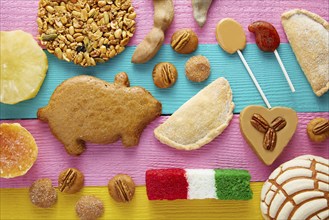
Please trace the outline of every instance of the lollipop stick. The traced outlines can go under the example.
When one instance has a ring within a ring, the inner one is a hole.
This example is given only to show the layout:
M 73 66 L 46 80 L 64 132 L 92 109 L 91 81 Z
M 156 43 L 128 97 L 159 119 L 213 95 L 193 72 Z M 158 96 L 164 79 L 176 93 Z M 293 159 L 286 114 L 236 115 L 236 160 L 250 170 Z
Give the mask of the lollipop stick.
M 262 90 L 255 77 L 246 61 L 243 55 L 240 50 L 237 50 L 237 52 L 240 57 L 240 58 L 242 61 L 249 74 L 260 94 L 268 108 L 271 108 L 271 106 Z
M 292 92 L 295 92 L 295 89 L 292 83 L 286 70 L 278 53 L 277 50 L 274 50 L 274 53 L 281 68 L 288 83 Z

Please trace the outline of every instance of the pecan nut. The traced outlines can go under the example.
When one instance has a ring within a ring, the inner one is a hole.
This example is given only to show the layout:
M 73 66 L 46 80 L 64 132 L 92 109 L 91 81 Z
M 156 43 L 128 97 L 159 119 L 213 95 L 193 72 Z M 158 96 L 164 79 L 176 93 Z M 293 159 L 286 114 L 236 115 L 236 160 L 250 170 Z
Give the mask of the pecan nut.
M 314 134 L 319 135 L 325 133 L 329 131 L 329 120 L 324 120 L 320 122 L 315 125 L 312 131 L 313 131 Z
M 265 134 L 264 137 L 263 142 L 263 146 L 266 150 L 273 151 L 275 147 L 277 139 L 277 135 L 275 130 L 273 128 L 269 128 Z
M 188 54 L 193 52 L 197 49 L 198 45 L 198 38 L 195 32 L 191 29 L 182 29 L 177 31 L 172 35 L 171 42 L 171 47 L 178 53 L 184 54 Z
M 264 133 L 263 143 L 263 147 L 267 150 L 273 151 L 276 145 L 277 139 L 277 132 L 281 130 L 285 127 L 287 123 L 285 119 L 279 116 L 272 121 L 270 126 L 269 124 L 260 114 L 254 113 L 250 121 L 250 122 L 253 126 L 253 127 L 262 133 Z
M 259 114 L 255 113 L 252 117 L 250 121 L 254 128 L 255 128 L 262 133 L 266 133 L 268 131 L 269 127 L 269 125 L 267 121 Z
M 134 196 L 135 190 L 135 184 L 131 177 L 125 174 L 118 174 L 109 181 L 108 186 L 109 193 L 114 200 L 118 202 L 128 202 L 132 200 Z
M 65 170 L 59 175 L 58 184 L 58 188 L 61 192 L 70 193 L 75 193 L 79 191 L 80 191 L 84 184 L 84 177 L 82 173 L 78 170 L 74 168 L 70 168 Z
M 271 126 L 275 131 L 279 131 L 283 129 L 286 125 L 287 124 L 285 119 L 281 117 L 278 117 L 276 118 L 272 121 Z
M 171 44 L 172 48 L 176 51 L 181 51 L 183 49 L 190 39 L 190 35 L 188 31 L 183 31 L 182 33 L 172 40 Z
M 177 70 L 174 65 L 168 62 L 160 62 L 162 63 L 158 63 L 154 68 L 152 74 L 153 80 L 155 85 L 160 88 L 167 88 L 175 84 L 178 75 Z
M 329 138 L 329 120 L 325 118 L 314 118 L 308 123 L 307 128 L 307 133 L 309 138 L 313 141 L 318 142 L 322 142 Z

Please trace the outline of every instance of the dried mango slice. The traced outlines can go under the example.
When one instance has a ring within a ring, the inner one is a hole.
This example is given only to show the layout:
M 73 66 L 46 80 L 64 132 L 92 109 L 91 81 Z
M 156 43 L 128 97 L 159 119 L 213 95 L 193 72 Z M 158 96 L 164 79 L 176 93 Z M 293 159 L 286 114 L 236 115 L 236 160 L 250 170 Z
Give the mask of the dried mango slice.
M 36 96 L 45 78 L 48 67 L 48 61 L 46 55 L 34 39 L 31 34 L 19 30 L 17 31 L 1 31 L 0 34 L 0 87 L 0 102 L 7 104 L 15 104 L 19 102 L 33 98 Z
M 0 126 L 0 178 L 11 178 L 24 175 L 33 165 L 37 158 L 38 152 L 38 148 L 36 143 L 33 137 L 30 132 L 23 127 L 18 123 L 11 123 L 13 124 L 6 123 L 2 123 Z

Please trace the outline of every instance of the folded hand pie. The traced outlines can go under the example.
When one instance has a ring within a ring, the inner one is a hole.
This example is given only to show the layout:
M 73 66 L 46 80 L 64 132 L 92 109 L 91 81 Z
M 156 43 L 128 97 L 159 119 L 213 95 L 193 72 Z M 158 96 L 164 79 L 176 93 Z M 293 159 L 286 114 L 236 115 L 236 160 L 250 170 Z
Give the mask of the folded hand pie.
M 154 133 L 156 138 L 161 142 L 171 147 L 182 150 L 192 150 L 197 149 L 208 143 L 223 132 L 223 131 L 228 125 L 233 116 L 234 103 L 232 101 L 232 92 L 228 81 L 224 78 L 218 78 L 185 103 L 171 116 L 162 124 L 155 129 Z
M 281 18 L 283 27 L 293 50 L 298 61 L 314 92 L 318 96 L 320 96 L 327 92 L 329 88 L 329 23 L 318 15 L 305 10 L 295 9 L 290 11 L 283 13 Z

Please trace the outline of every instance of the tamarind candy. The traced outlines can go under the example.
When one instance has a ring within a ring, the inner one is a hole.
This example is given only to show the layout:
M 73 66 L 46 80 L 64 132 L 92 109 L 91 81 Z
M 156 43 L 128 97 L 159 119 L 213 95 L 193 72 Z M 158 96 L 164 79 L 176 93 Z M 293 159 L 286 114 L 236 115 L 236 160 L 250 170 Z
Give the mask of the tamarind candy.
M 273 52 L 277 49 L 280 44 L 280 38 L 277 31 L 273 25 L 267 22 L 263 21 L 256 21 L 249 25 L 248 28 L 249 31 L 255 34 L 257 47 L 258 46 L 262 51 L 269 52 Z

